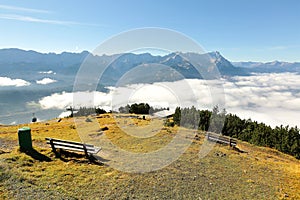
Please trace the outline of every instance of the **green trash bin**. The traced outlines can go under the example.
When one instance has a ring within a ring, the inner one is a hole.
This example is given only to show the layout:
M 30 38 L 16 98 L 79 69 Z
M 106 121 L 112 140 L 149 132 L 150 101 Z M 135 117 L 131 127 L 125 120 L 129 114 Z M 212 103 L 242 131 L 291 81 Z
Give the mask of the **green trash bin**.
M 18 133 L 19 145 L 21 150 L 31 150 L 32 148 L 31 130 L 29 127 L 24 127 L 19 129 L 18 128 Z

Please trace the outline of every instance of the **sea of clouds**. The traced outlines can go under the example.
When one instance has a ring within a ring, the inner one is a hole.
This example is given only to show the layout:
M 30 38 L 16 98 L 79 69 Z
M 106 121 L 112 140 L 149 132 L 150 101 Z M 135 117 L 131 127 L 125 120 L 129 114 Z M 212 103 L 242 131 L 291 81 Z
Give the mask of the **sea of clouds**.
M 151 84 L 134 84 L 115 87 L 109 87 L 110 91 L 107 93 L 97 91 L 93 92 L 74 91 L 73 93 L 63 92 L 54 94 L 41 98 L 38 102 L 42 109 L 64 109 L 72 105 L 76 107 L 84 106 L 89 107 L 96 107 L 100 106 L 106 110 L 118 110 L 119 107 L 127 104 L 143 102 L 148 103 L 152 106 L 157 107 L 168 107 L 173 111 L 177 106 L 184 107 L 189 107 L 194 106 L 200 109 L 211 109 L 219 102 L 224 104 L 220 107 L 225 107 L 228 112 L 236 114 L 242 118 L 246 119 L 250 118 L 259 122 L 263 122 L 272 126 L 287 125 L 293 126 L 300 125 L 300 75 L 295 73 L 267 73 L 265 74 L 253 74 L 250 76 L 239 76 L 224 78 L 218 81 L 213 80 L 186 79 L 173 82 L 159 82 Z M 60 117 L 69 114 L 64 112 Z

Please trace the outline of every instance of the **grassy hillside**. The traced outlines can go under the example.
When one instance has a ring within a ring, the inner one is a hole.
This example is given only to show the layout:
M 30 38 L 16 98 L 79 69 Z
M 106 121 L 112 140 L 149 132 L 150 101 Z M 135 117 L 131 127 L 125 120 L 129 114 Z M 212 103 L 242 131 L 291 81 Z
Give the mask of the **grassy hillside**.
M 57 158 L 45 142 L 45 137 L 51 137 L 76 141 L 80 141 L 73 119 L 63 119 L 60 123 L 55 120 L 27 125 L 31 128 L 33 143 L 36 153 L 30 155 L 19 151 L 18 147 L 17 128 L 25 126 L 0 126 L 0 199 L 130 199 L 300 199 L 300 161 L 290 156 L 269 148 L 257 147 L 244 142 L 238 142 L 238 147 L 248 153 L 242 153 L 234 150 L 227 146 L 215 145 L 212 151 L 205 157 L 200 159 L 198 155 L 199 150 L 204 141 L 204 132 L 197 133 L 199 139 L 195 139 L 189 148 L 179 159 L 163 169 L 147 173 L 128 173 L 116 170 L 109 166 L 109 162 L 90 162 L 82 154 L 63 152 L 61 158 Z M 172 140 L 177 131 L 178 127 L 169 127 L 151 131 L 158 132 L 155 136 L 144 139 L 130 136 L 125 132 L 147 131 L 147 124 L 151 123 L 158 127 L 162 125 L 162 120 L 143 120 L 139 119 L 123 120 L 103 114 L 101 118 L 90 118 L 101 123 L 100 129 L 89 125 L 85 118 L 78 118 L 80 123 L 85 124 L 90 137 L 95 139 L 103 133 L 115 144 L 123 149 L 134 152 L 149 152 L 159 149 Z M 100 155 L 109 152 L 109 149 L 103 148 Z M 107 127 L 109 130 L 101 131 L 101 127 Z M 192 132 L 186 128 L 185 132 Z

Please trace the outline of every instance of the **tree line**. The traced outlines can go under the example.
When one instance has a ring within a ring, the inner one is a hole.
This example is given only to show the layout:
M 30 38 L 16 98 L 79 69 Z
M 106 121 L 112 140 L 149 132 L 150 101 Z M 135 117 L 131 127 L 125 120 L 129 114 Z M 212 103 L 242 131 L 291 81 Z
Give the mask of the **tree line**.
M 166 123 L 172 125 L 176 125 L 185 127 L 190 128 L 196 128 L 200 130 L 213 132 L 222 134 L 228 136 L 260 146 L 262 146 L 274 148 L 284 153 L 289 154 L 300 160 L 300 135 L 298 127 L 280 126 L 272 127 L 263 123 L 259 123 L 250 119 L 245 120 L 240 118 L 236 115 L 232 114 L 231 113 L 227 114 L 225 109 L 219 112 L 219 107 L 215 106 L 212 111 L 206 110 L 198 110 L 194 107 L 188 108 L 183 108 L 177 107 L 173 116 L 173 123 Z
M 73 109 L 73 111 L 77 111 L 73 113 L 73 116 L 71 116 L 72 114 L 69 116 L 72 117 L 86 116 L 90 115 L 97 114 L 97 115 L 106 113 L 106 111 L 104 109 L 95 107 L 94 108 L 88 107 L 81 107 L 78 109 Z
M 148 104 L 146 103 L 138 103 L 140 104 L 135 103 L 134 104 L 123 106 L 120 107 L 119 110 L 120 113 L 124 113 L 143 114 L 150 114 L 164 110 L 169 110 L 169 108 L 154 108 Z M 80 107 L 79 109 L 75 109 L 71 107 L 70 108 L 66 109 L 70 111 L 74 114 L 72 114 L 68 117 L 73 117 L 86 116 L 94 114 L 100 115 L 98 114 L 103 114 L 107 113 L 104 109 L 95 107 Z
M 169 108 L 154 108 L 147 103 L 138 103 L 140 104 L 135 103 L 130 105 L 128 103 L 126 106 L 122 106 L 119 108 L 119 112 L 122 113 L 126 113 L 143 114 L 150 114 L 164 110 L 169 110 Z

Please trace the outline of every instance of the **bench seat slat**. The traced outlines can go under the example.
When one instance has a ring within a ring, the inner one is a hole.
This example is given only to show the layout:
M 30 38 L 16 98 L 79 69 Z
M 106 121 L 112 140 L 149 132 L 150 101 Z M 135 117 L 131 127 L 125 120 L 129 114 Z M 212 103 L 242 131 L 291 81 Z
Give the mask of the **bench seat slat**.
M 66 148 L 64 149 L 68 148 L 80 151 L 84 151 L 83 144 L 81 145 L 75 145 L 59 142 L 61 143 L 53 142 L 54 147 L 57 148 Z M 95 148 L 87 147 L 86 148 L 88 152 L 94 152 Z M 47 144 L 50 144 L 50 142 L 47 142 Z
M 57 145 L 55 145 L 55 148 L 68 150 L 75 151 L 84 152 L 84 149 L 81 149 L 69 147 Z M 92 154 L 96 154 L 98 152 L 95 150 L 87 150 L 88 153 Z
M 229 143 L 229 141 L 224 140 L 216 138 L 210 138 L 212 137 L 208 138 L 213 141 L 215 141 L 225 143 Z

